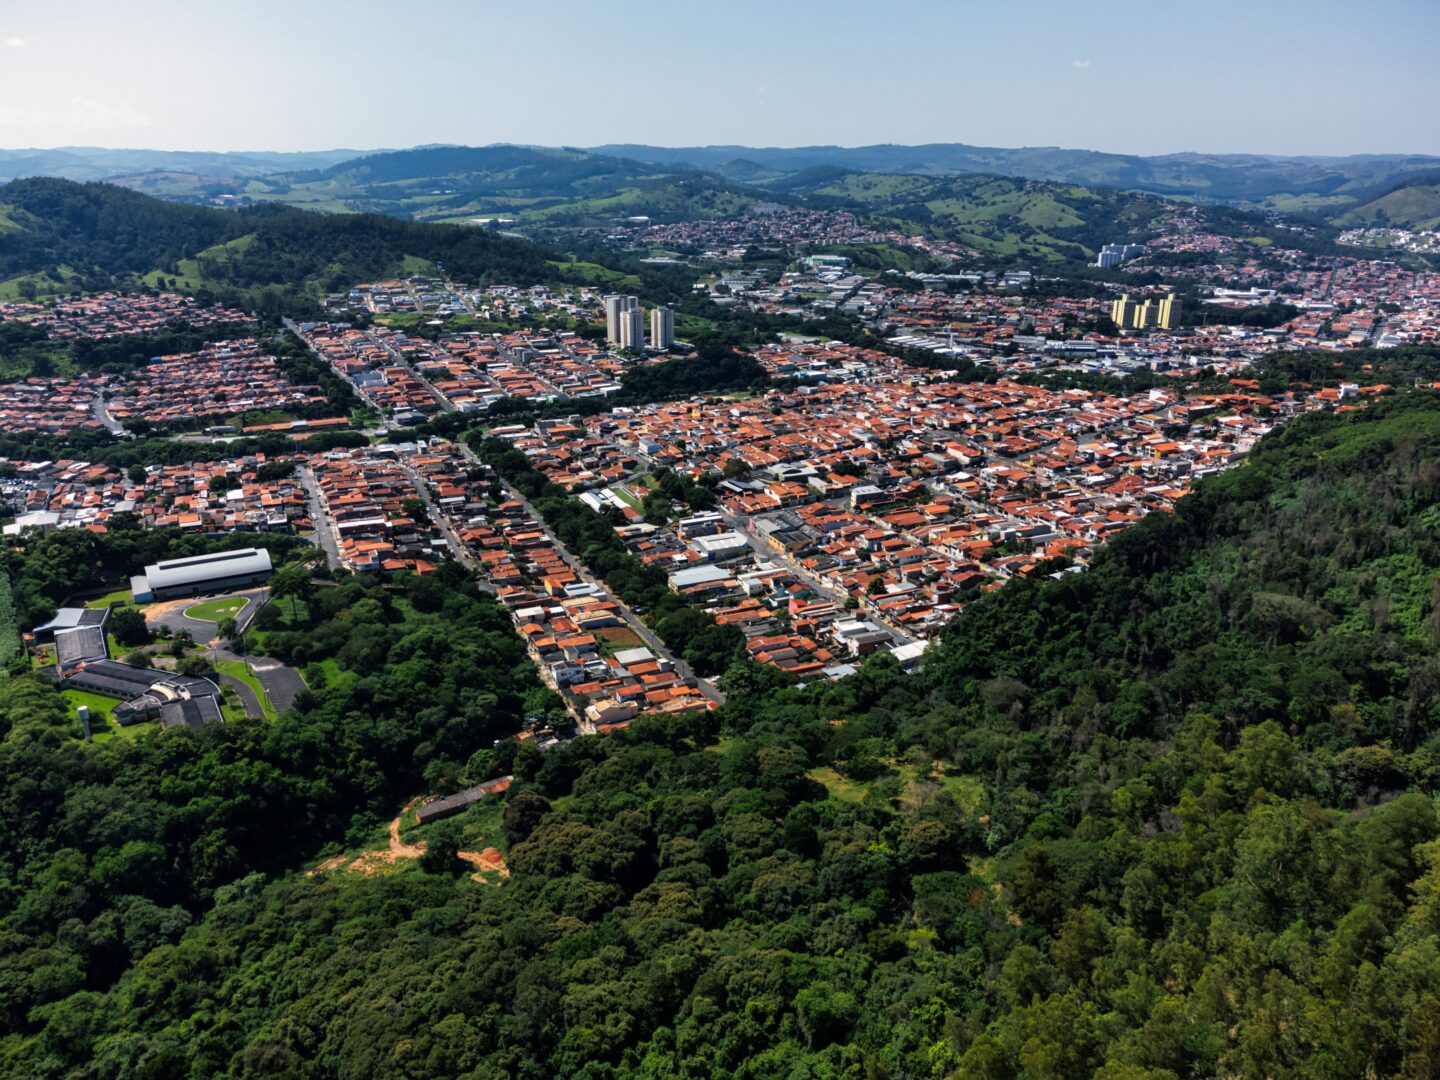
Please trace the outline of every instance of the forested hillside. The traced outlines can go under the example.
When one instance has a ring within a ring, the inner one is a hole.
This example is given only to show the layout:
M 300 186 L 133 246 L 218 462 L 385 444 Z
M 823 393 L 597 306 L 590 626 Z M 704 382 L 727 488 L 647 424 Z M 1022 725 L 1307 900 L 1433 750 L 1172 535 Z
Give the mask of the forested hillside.
M 719 177 L 687 166 L 662 166 L 570 149 L 496 145 L 481 147 L 448 146 L 426 147 L 368 155 L 327 168 L 250 180 L 242 192 L 252 198 L 333 211 L 376 212 L 423 220 L 465 220 L 476 214 L 512 216 L 527 224 L 608 226 L 617 215 L 645 214 L 669 221 L 737 212 L 755 200 Z
M 1152 225 L 1174 206 L 1154 196 L 997 176 L 935 176 L 859 173 L 836 176 L 817 169 L 812 183 L 803 189 L 810 205 L 857 209 L 868 215 L 962 243 L 990 255 L 1054 262 L 1087 261 L 1101 245 L 1118 237 L 1137 239 L 1148 237 Z M 793 183 L 785 189 L 796 193 Z
M 854 147 L 816 146 L 791 148 L 727 146 L 669 148 L 630 144 L 593 147 L 596 152 L 674 166 L 684 164 L 722 171 L 735 164 L 785 173 L 820 167 L 880 173 L 935 175 L 988 173 L 1223 201 L 1252 201 L 1279 194 L 1324 196 L 1393 182 L 1402 175 L 1435 168 L 1440 161 L 1425 155 L 1355 155 L 1348 157 L 1288 157 L 1265 155 L 1181 153 L 1148 157 L 1060 147 L 997 148 L 953 143 L 938 143 L 912 146 L 887 144 Z
M 773 670 L 732 663 L 720 713 L 650 722 L 541 753 L 490 742 L 523 709 L 544 707 L 499 607 L 455 581 L 413 580 L 397 591 L 351 583 L 311 591 L 282 645 L 294 663 L 334 661 L 337 683 L 270 728 L 246 723 L 87 748 L 72 738 L 53 690 L 21 678 L 5 693 L 0 740 L 0 1072 L 12 1076 L 621 1077 L 1281 1077 L 1432 1076 L 1440 1066 L 1440 735 L 1440 398 L 1416 391 L 1347 416 L 1311 413 L 1264 442 L 1241 469 L 1202 481 L 1173 516 L 1154 515 L 1107 546 L 1089 571 L 1012 585 L 969 606 L 914 677 L 881 656 L 844 681 L 800 689 Z M 414 792 L 503 772 L 517 777 L 504 802 L 418 831 L 443 853 L 380 875 L 299 872 L 339 844 L 359 843 Z M 513 874 L 501 888 L 472 881 L 452 857 L 456 828 L 491 832 Z
M 41 293 L 63 287 L 105 288 L 144 279 L 193 291 L 204 289 L 254 305 L 293 310 L 327 292 L 347 288 L 358 282 L 415 271 L 414 261 L 433 272 L 435 261 L 466 282 L 532 283 L 555 277 L 544 250 L 530 243 L 473 227 L 423 225 L 380 215 L 361 214 L 328 216 L 280 206 L 231 211 L 165 202 L 106 184 L 78 184 L 64 180 L 30 179 L 0 185 L 0 282 L 31 277 Z

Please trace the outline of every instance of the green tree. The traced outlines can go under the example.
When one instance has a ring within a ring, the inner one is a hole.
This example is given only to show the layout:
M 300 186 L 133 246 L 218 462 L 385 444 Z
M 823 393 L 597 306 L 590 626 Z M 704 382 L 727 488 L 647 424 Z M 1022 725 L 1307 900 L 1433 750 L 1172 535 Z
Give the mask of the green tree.
M 146 623 L 143 613 L 137 608 L 126 606 L 112 608 L 107 621 L 108 630 L 120 645 L 133 646 L 147 644 L 153 640 L 153 635 Z

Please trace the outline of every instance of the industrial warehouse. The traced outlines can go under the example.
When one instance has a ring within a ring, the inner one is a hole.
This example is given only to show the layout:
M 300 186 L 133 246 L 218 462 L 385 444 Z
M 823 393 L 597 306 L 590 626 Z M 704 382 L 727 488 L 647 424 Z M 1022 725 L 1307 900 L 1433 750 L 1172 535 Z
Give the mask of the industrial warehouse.
M 144 573 L 131 578 L 131 587 L 135 603 L 140 604 L 258 586 L 267 583 L 272 573 L 272 564 L 269 552 L 263 549 L 246 548 L 230 551 L 170 560 L 147 566 Z

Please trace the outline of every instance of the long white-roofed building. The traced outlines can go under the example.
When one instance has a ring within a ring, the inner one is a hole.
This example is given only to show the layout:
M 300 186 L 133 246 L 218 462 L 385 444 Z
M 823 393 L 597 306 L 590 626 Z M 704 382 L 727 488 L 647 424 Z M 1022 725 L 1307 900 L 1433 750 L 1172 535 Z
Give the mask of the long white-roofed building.
M 273 568 L 269 552 L 263 549 L 246 548 L 160 562 L 146 567 L 144 573 L 131 578 L 131 586 L 136 604 L 265 585 L 270 578 Z

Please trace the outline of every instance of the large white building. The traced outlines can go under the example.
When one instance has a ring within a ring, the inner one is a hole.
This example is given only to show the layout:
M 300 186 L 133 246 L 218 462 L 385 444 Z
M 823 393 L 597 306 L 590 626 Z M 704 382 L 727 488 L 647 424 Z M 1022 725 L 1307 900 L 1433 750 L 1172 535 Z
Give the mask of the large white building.
M 263 549 L 247 548 L 161 562 L 146 567 L 144 574 L 131 577 L 131 587 L 136 604 L 258 586 L 268 582 L 272 572 L 272 564 L 269 552 Z
M 658 306 L 651 311 L 650 328 L 650 343 L 653 348 L 660 349 L 669 349 L 674 343 L 674 314 L 672 310 L 662 306 Z
M 1131 259 L 1145 254 L 1146 250 L 1145 245 L 1135 244 L 1105 244 L 1100 250 L 1094 265 L 1100 268 L 1114 268 Z

